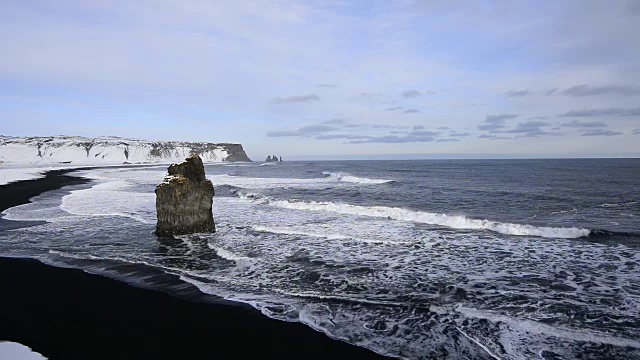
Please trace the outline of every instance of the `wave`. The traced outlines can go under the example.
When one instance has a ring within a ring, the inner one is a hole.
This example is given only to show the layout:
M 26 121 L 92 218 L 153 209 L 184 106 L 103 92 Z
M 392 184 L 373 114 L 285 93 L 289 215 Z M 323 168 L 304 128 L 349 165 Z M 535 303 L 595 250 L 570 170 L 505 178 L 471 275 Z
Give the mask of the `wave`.
M 588 236 L 592 230 L 579 228 L 541 227 L 531 225 L 499 222 L 482 219 L 472 219 L 465 216 L 434 213 L 410 210 L 401 208 L 378 206 L 360 206 L 341 203 L 304 201 L 275 200 L 265 197 L 251 196 L 240 194 L 241 198 L 262 202 L 275 207 L 297 210 L 324 211 L 351 215 L 377 217 L 435 225 L 458 229 L 481 230 L 488 230 L 508 235 L 531 236 L 536 236 L 548 238 L 576 238 Z
M 537 334 L 550 335 L 562 339 L 568 339 L 578 341 L 612 345 L 616 346 L 625 347 L 640 348 L 640 340 L 613 336 L 608 334 L 599 333 L 592 331 L 567 329 L 546 324 L 537 321 L 526 319 L 520 319 L 487 311 L 460 306 L 454 310 L 467 318 L 481 319 L 490 321 L 494 323 L 502 322 L 512 328 L 532 334 Z
M 635 205 L 639 202 L 636 201 L 630 201 L 632 202 L 616 203 L 604 203 L 596 206 L 600 207 L 605 208 L 610 208 L 625 207 Z
M 253 258 L 245 256 L 244 256 L 234 253 L 219 246 L 207 243 L 208 247 L 216 252 L 216 255 L 226 260 L 238 262 L 239 261 L 250 260 Z
M 363 184 L 378 184 L 393 183 L 395 180 L 377 179 L 373 179 L 361 177 L 357 177 L 349 174 L 343 173 L 334 173 L 326 171 L 322 174 L 327 175 L 331 178 L 344 182 Z
M 633 238 L 640 239 L 640 233 L 613 231 L 601 229 L 592 229 L 587 237 L 590 239 L 597 239 L 620 238 Z
M 351 240 L 363 242 L 367 243 L 380 244 L 396 244 L 407 243 L 405 242 L 395 241 L 391 241 L 380 239 L 370 239 L 358 238 L 346 235 L 338 234 L 334 234 L 323 232 L 319 232 L 307 231 L 291 229 L 290 227 L 284 228 L 280 228 L 260 226 L 254 226 L 253 229 L 259 232 L 269 233 L 285 235 L 296 235 L 312 237 L 319 238 L 324 238 L 330 240 Z

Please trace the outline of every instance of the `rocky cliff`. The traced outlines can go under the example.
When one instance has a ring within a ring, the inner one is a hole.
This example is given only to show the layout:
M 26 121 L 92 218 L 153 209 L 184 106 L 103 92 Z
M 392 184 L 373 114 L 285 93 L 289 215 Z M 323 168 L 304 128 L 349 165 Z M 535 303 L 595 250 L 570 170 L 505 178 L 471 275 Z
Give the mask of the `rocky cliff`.
M 241 144 L 167 141 L 152 141 L 114 137 L 89 138 L 69 136 L 33 137 L 14 137 L 0 136 L 0 162 L 8 163 L 29 164 L 69 163 L 86 165 L 101 164 L 146 163 L 167 163 L 180 161 L 193 153 L 198 154 L 204 162 L 220 162 L 251 161 L 247 156 Z
M 214 188 L 212 182 L 205 177 L 205 172 L 202 160 L 198 155 L 193 154 L 180 164 L 173 164 L 169 166 L 168 173 L 163 182 L 156 187 L 156 199 L 157 223 L 156 232 L 157 236 L 169 236 L 194 233 L 215 232 L 215 227 L 212 212 L 212 199 L 214 195 Z

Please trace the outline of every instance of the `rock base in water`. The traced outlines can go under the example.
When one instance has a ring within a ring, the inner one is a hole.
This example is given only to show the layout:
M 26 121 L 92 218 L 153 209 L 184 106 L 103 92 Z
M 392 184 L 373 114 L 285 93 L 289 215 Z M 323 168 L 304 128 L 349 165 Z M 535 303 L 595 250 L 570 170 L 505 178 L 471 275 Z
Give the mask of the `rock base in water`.
M 212 211 L 212 199 L 214 195 L 214 188 L 212 182 L 205 177 L 204 165 L 198 155 L 193 154 L 182 163 L 169 166 L 168 173 L 163 182 L 155 187 L 157 219 L 156 236 L 169 236 L 196 233 L 211 233 L 216 231 Z

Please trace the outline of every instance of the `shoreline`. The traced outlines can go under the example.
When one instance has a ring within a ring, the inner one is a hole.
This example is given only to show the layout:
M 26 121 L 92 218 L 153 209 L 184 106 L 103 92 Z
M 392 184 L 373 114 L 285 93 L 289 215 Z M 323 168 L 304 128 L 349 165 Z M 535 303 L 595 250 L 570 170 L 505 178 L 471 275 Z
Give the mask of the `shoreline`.
M 124 282 L 74 269 L 53 267 L 34 259 L 0 257 L 0 336 L 0 340 L 19 342 L 50 359 L 179 358 L 199 359 L 228 358 L 251 358 L 258 354 L 262 358 L 284 359 L 319 358 L 381 359 L 387 358 L 369 350 L 334 339 L 299 322 L 285 322 L 269 318 L 257 310 L 242 303 L 205 301 L 196 301 L 170 295 L 162 291 L 135 287 Z M 83 168 L 47 171 L 42 178 L 14 182 L 0 186 L 0 212 L 12 207 L 30 202 L 30 198 L 64 186 L 86 184 L 92 180 L 66 174 Z
M 24 204 L 29 203 L 30 199 L 43 193 L 49 191 L 59 189 L 65 186 L 72 185 L 78 185 L 90 183 L 92 180 L 76 176 L 65 175 L 74 171 L 89 169 L 83 167 L 81 168 L 75 168 L 51 170 L 43 172 L 44 176 L 39 178 L 17 181 L 6 184 L 0 185 L 0 213 L 9 208 Z

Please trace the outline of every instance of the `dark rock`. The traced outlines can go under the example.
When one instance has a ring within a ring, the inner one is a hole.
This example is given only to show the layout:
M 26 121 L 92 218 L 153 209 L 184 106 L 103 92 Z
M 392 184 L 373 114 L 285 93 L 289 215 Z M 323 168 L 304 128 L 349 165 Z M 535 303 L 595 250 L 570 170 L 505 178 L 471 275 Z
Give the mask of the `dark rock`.
M 272 162 L 272 158 L 270 155 L 266 158 L 265 162 Z
M 156 236 L 169 236 L 194 233 L 210 233 L 215 232 L 215 226 L 212 214 L 212 199 L 214 195 L 214 188 L 212 182 L 205 177 L 204 166 L 200 157 L 194 153 L 182 163 L 169 165 L 168 175 L 156 188 L 156 207 L 158 223 L 156 229 Z
M 185 159 L 185 161 L 179 164 L 173 164 L 168 167 L 168 175 L 173 176 L 182 176 L 187 179 L 197 181 L 201 181 L 206 179 L 205 174 L 203 162 L 199 156 L 193 153 L 189 158 Z
M 247 155 L 241 144 L 236 144 L 224 143 L 222 144 L 217 144 L 217 146 L 222 146 L 227 150 L 228 156 L 222 161 L 231 162 L 251 162 L 251 159 Z

